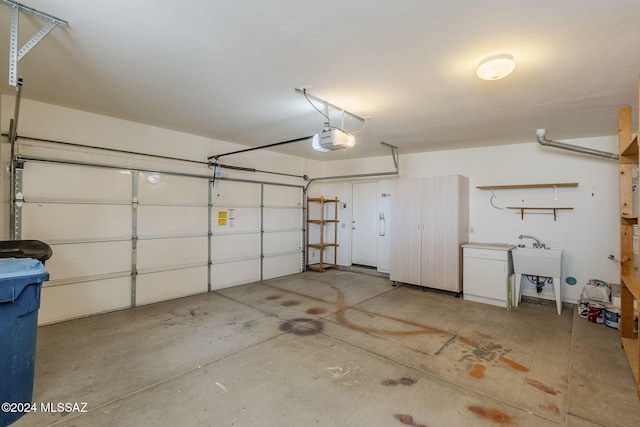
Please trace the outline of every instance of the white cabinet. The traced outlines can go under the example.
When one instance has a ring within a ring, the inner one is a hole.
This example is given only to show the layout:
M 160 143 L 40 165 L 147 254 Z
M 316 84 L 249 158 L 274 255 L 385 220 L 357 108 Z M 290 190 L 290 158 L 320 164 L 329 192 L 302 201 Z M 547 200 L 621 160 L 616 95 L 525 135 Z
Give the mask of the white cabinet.
M 400 179 L 395 182 L 392 194 L 391 253 L 390 279 L 396 282 L 400 282 L 459 293 L 462 289 L 462 253 L 461 244 L 468 242 L 469 189 L 468 178 L 457 175 L 450 176 L 407 179 Z
M 390 274 L 391 280 L 405 283 L 418 284 L 422 283 L 421 267 L 422 261 L 421 243 L 422 239 L 421 191 L 420 181 L 416 180 L 403 179 L 395 182 L 392 191 L 390 235 L 391 245 Z
M 463 246 L 463 275 L 464 279 L 463 294 L 464 299 L 503 307 L 511 308 L 513 296 L 513 265 L 510 251 L 514 246 L 508 245 L 468 243 Z

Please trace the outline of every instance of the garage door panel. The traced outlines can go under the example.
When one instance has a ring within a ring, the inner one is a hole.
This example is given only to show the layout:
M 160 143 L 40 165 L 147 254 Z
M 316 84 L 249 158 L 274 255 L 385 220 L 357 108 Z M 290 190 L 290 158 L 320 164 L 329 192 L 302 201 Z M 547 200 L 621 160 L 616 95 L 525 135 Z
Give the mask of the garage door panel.
M 274 208 L 264 208 L 263 218 L 264 230 L 282 229 L 302 228 L 302 211 L 298 209 Z
M 138 180 L 138 199 L 140 203 L 144 203 L 151 204 L 156 203 L 161 204 L 169 202 L 173 204 L 194 205 L 202 205 L 206 206 L 208 203 L 208 180 L 158 173 L 140 172 Z
M 217 264 L 211 265 L 211 274 L 212 290 L 220 289 L 243 284 L 255 282 L 260 280 L 260 259 L 250 260 Z
M 38 315 L 39 324 L 45 324 L 130 307 L 131 301 L 131 277 L 123 277 L 56 286 L 42 286 L 41 305 Z
M 86 204 L 80 205 L 51 203 L 41 204 L 26 203 L 22 209 L 22 239 L 34 239 L 53 242 L 57 241 L 92 240 L 123 238 L 131 239 L 131 206 Z
M 213 233 L 234 233 L 248 231 L 260 231 L 260 208 L 226 208 L 214 207 L 212 211 L 212 229 Z
M 263 261 L 263 280 L 299 273 L 302 271 L 302 253 L 293 254 L 271 257 L 265 257 Z
M 46 269 L 50 274 L 50 281 L 121 272 L 131 271 L 131 251 L 132 246 L 131 241 L 111 241 L 109 242 L 102 242 L 75 244 L 52 245 L 53 256 L 46 263 Z
M 185 238 L 157 239 L 147 240 L 138 240 L 137 247 L 137 267 L 139 270 L 152 268 L 158 268 L 166 266 L 178 266 L 199 263 L 206 263 L 208 255 L 208 237 L 187 237 Z
M 33 163 L 27 162 L 24 166 L 23 176 L 28 178 L 23 180 L 22 191 L 26 200 L 32 199 L 65 200 L 98 200 L 102 202 L 132 202 L 132 172 L 123 170 L 41 163 Z
M 136 281 L 136 304 L 141 305 L 207 292 L 207 266 L 199 267 L 143 274 L 138 275 Z
M 263 190 L 265 206 L 293 206 L 302 207 L 302 188 L 272 185 L 264 185 L 264 190 Z
M 187 234 L 188 235 L 201 234 L 206 235 L 208 232 L 208 211 L 206 207 L 161 206 L 138 206 L 137 228 L 139 237 L 169 236 L 173 235 L 178 236 Z
M 295 231 L 287 232 L 264 233 L 263 238 L 263 251 L 265 255 L 285 252 L 298 251 L 302 251 L 302 243 L 301 232 Z
M 260 205 L 261 201 L 261 187 L 259 184 L 221 180 L 216 180 L 213 189 L 213 201 L 214 205 Z
M 211 249 L 213 262 L 239 258 L 247 258 L 252 257 L 259 258 L 260 254 L 260 234 L 236 234 L 234 235 L 217 235 L 212 237 Z

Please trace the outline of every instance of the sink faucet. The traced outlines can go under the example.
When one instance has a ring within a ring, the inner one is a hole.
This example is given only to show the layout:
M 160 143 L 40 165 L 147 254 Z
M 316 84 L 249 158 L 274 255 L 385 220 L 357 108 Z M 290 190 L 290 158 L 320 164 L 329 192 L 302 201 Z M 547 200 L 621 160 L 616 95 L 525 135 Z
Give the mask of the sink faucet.
M 533 244 L 533 248 L 542 248 L 543 246 L 540 241 L 539 239 L 534 236 L 526 235 L 521 235 L 520 234 L 519 239 L 527 238 L 535 240 L 535 241 Z

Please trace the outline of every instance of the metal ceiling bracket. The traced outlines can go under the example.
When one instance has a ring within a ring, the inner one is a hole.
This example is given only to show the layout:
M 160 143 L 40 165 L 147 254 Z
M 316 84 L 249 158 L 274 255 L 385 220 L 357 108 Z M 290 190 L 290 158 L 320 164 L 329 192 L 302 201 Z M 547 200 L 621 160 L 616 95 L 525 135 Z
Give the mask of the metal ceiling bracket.
M 363 122 L 367 121 L 368 117 L 362 117 L 346 110 L 331 103 L 317 96 L 310 94 L 306 88 L 307 87 L 301 88 L 295 88 L 296 92 L 310 99 L 312 99 L 323 104 L 325 108 L 326 113 L 328 116 L 328 109 L 331 108 L 337 111 L 340 111 L 343 115 L 345 114 Z
M 384 145 L 390 148 L 391 150 L 391 155 L 393 159 L 394 165 L 397 171 L 398 171 L 399 167 L 398 162 L 399 153 L 398 155 L 398 147 L 387 143 L 385 142 L 380 142 L 380 144 Z
M 66 26 L 68 22 L 11 0 L 0 0 L 0 2 L 11 8 L 11 27 L 9 57 L 9 84 L 13 86 L 18 86 L 18 75 L 17 66 L 18 62 L 52 30 L 57 26 Z M 47 22 L 43 28 L 18 50 L 19 11 L 24 12 L 45 20 Z

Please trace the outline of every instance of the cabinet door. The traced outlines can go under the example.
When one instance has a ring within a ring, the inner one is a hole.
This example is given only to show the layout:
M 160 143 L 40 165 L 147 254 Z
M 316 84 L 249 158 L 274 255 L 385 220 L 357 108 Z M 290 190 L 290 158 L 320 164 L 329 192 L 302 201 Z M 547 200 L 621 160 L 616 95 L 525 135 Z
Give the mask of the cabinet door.
M 418 180 L 410 179 L 400 179 L 394 183 L 391 201 L 391 216 L 392 220 L 390 230 L 391 240 L 390 278 L 394 281 L 413 284 L 421 284 L 421 203 L 420 186 Z
M 460 196 L 459 187 L 459 176 L 445 176 L 441 177 L 425 178 L 422 182 L 422 221 L 424 225 L 422 233 L 422 284 L 429 287 L 456 292 L 461 292 L 461 255 L 459 225 L 459 200 Z
M 464 290 L 465 299 L 487 303 L 499 306 L 506 307 L 508 294 L 507 285 L 510 272 L 508 267 L 508 263 L 509 252 L 471 248 L 465 248 L 463 262 Z

